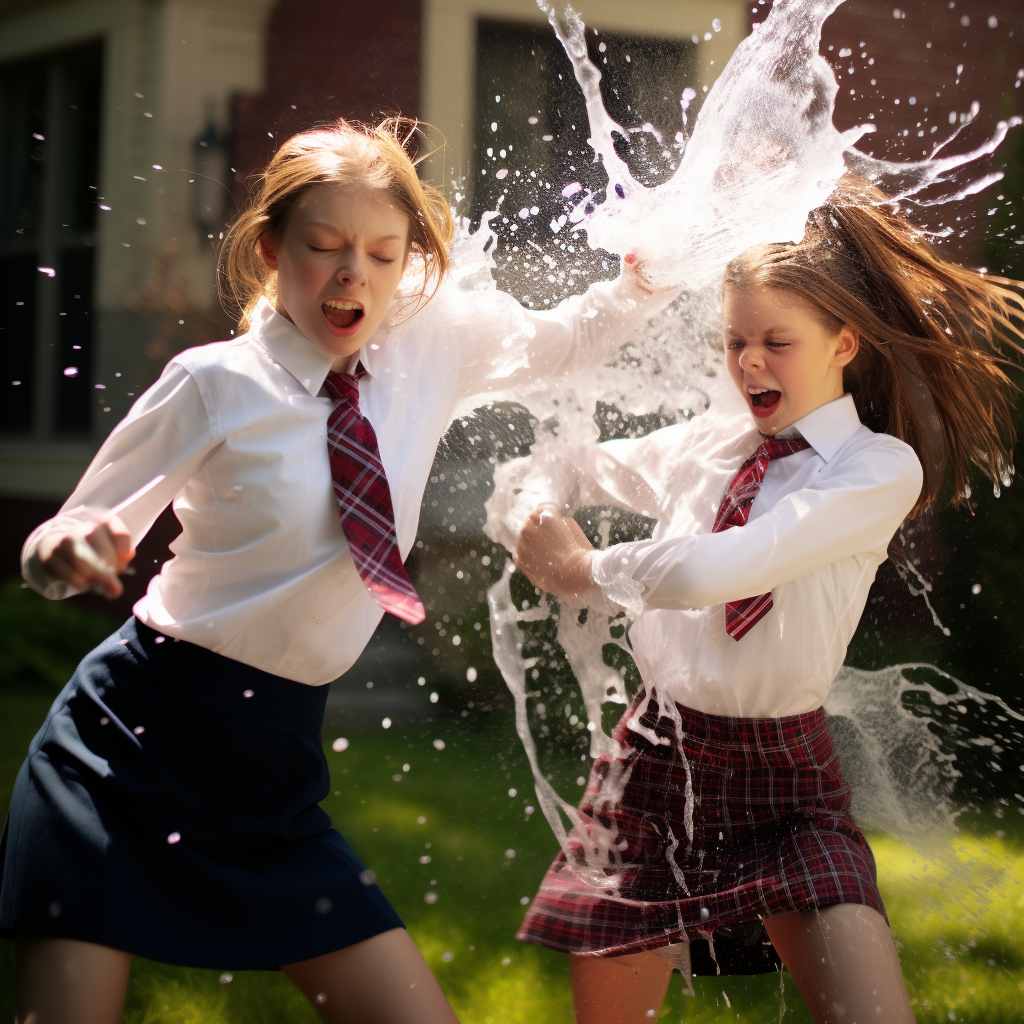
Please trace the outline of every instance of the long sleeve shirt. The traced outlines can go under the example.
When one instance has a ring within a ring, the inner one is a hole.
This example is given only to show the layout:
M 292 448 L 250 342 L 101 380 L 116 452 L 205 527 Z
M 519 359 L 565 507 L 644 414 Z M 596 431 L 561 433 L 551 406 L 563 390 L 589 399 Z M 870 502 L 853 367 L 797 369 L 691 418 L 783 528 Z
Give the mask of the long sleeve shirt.
M 658 520 L 651 540 L 616 544 L 596 554 L 592 564 L 595 605 L 627 609 L 635 618 L 628 636 L 641 677 L 679 703 L 704 712 L 735 717 L 776 717 L 806 712 L 822 705 L 862 614 L 871 584 L 893 536 L 921 494 L 922 470 L 913 449 L 891 436 L 874 433 L 860 423 L 852 398 L 848 395 L 818 408 L 795 423 L 790 431 L 809 442 L 808 449 L 770 462 L 746 524 L 712 533 L 715 517 L 735 473 L 762 441 L 748 413 L 726 417 L 710 412 L 692 421 L 662 429 L 638 440 L 620 440 L 567 452 L 540 452 L 528 473 L 519 472 L 517 504 L 523 509 L 549 500 L 567 509 L 594 504 L 611 504 L 642 512 Z M 724 603 L 772 591 L 774 607 L 738 642 L 725 632 Z
M 35 552 L 48 530 L 78 527 L 132 497 L 158 476 L 163 478 L 119 513 L 137 543 L 167 504 L 172 502 L 183 531 L 171 546 L 173 554 L 133 609 L 139 619 L 162 633 L 194 643 L 244 663 L 302 683 L 323 685 L 349 669 L 367 643 L 382 615 L 357 573 L 340 523 L 327 452 L 327 418 L 335 403 L 322 389 L 333 358 L 308 342 L 295 326 L 264 301 L 247 335 L 181 352 L 111 433 L 59 514 L 32 533 L 23 550 L 23 570 L 28 583 L 49 598 L 75 593 L 67 584 L 45 576 Z M 414 543 L 422 497 L 438 443 L 456 410 L 473 396 L 502 391 L 609 359 L 630 333 L 672 299 L 670 294 L 647 297 L 626 279 L 596 285 L 549 312 L 530 312 L 501 291 L 462 293 L 449 286 L 403 324 L 379 329 L 357 357 L 367 371 L 359 383 L 360 410 L 373 426 L 391 493 L 399 550 L 405 559 Z

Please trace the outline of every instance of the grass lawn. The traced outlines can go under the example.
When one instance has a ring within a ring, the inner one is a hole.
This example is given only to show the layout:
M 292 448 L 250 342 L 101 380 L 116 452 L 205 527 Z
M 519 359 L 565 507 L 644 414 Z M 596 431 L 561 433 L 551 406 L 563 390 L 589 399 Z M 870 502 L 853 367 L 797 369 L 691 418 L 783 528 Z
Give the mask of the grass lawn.
M 473 728 L 450 720 L 434 726 L 419 724 L 351 735 L 349 749 L 336 754 L 329 745 L 344 730 L 333 728 L 325 734 L 334 792 L 325 805 L 401 913 L 460 1016 L 467 1024 L 567 1024 L 571 1019 L 566 957 L 516 942 L 512 936 L 556 847 L 543 816 L 524 812 L 534 800 L 532 783 L 509 719 L 496 716 L 489 726 Z M 1006 1024 L 1020 1020 L 1024 996 L 1024 844 L 1015 809 L 1008 809 L 1016 820 L 1002 823 L 1009 836 L 984 835 L 960 837 L 953 848 L 928 861 L 896 841 L 879 836 L 873 843 L 881 881 L 919 1021 Z M 278 1024 L 319 1019 L 281 974 L 241 971 L 232 978 L 212 971 L 177 968 L 136 960 L 124 1019 L 131 1024 Z M 695 980 L 696 999 L 686 997 L 675 979 L 661 1021 L 810 1021 L 789 975 Z M 46 712 L 48 698 L 8 692 L 0 695 L 0 805 L 5 806 L 26 745 Z M 0 1021 L 13 1017 L 13 944 L 0 939 Z

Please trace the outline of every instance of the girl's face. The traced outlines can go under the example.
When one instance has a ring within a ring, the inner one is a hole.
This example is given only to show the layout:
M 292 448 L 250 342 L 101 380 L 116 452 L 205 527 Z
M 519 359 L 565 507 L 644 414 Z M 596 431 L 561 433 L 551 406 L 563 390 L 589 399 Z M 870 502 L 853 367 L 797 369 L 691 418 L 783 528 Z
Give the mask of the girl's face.
M 859 340 L 857 332 L 846 324 L 834 335 L 829 333 L 812 314 L 809 307 L 796 296 L 788 292 L 748 287 L 726 289 L 723 302 L 725 355 L 731 378 L 743 396 L 760 432 L 767 435 L 775 434 L 817 408 L 843 395 L 842 369 L 856 356 Z
M 312 187 L 297 201 L 278 239 L 261 238 L 262 255 L 268 267 L 277 271 L 277 311 L 291 321 L 313 345 L 334 357 L 332 369 L 344 370 L 351 356 L 362 348 L 381 323 L 406 267 L 409 253 L 410 222 L 387 192 L 367 187 L 321 184 Z

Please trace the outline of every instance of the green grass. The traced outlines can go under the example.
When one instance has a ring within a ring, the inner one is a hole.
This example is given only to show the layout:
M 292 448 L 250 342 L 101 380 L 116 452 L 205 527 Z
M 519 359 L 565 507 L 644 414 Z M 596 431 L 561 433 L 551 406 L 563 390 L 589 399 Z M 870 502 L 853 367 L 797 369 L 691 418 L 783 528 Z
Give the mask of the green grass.
M 350 749 L 336 754 L 329 746 L 341 729 L 324 734 L 334 785 L 325 807 L 373 871 L 398 909 L 463 1021 L 473 1024 L 567 1024 L 571 1019 L 566 957 L 513 940 L 526 897 L 531 897 L 556 847 L 543 817 L 523 811 L 534 800 L 532 784 L 509 720 L 497 717 L 487 728 L 474 730 L 459 721 L 350 735 Z M 919 1021 L 928 1024 L 955 1020 L 981 1024 L 1017 1022 L 1024 989 L 1024 842 L 1019 834 L 998 839 L 992 819 L 930 861 L 884 836 L 873 840 L 881 881 Z M 236 972 L 230 982 L 214 971 L 175 968 L 137 959 L 133 971 L 125 1017 L 130 1024 L 278 1024 L 319 1019 L 282 975 L 271 972 Z M 661 1021 L 777 1021 L 780 1017 L 780 979 L 785 981 L 786 1024 L 810 1021 L 789 976 L 696 979 L 696 999 L 685 996 L 675 979 Z M 50 701 L 46 694 L 0 693 L 0 801 L 6 802 L 21 758 Z M 0 941 L 0 1020 L 12 1018 L 13 945 Z M 433 748 L 435 738 L 446 742 L 443 751 Z M 432 891 L 439 897 L 433 904 L 423 898 Z

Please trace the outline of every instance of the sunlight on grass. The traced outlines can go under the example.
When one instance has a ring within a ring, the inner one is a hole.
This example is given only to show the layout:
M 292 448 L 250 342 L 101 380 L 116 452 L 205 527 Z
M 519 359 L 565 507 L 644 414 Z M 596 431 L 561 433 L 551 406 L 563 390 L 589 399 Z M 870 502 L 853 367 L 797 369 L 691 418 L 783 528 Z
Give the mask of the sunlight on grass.
M 1008 1009 L 1024 1000 L 1021 969 L 1024 964 L 1024 851 L 1002 838 L 959 835 L 950 846 L 937 848 L 930 860 L 889 837 L 875 837 L 871 842 L 877 858 L 883 893 L 897 940 L 902 944 L 900 957 L 919 1022 L 965 1020 L 977 1024 L 999 1024 L 1020 1019 L 1021 1015 Z

